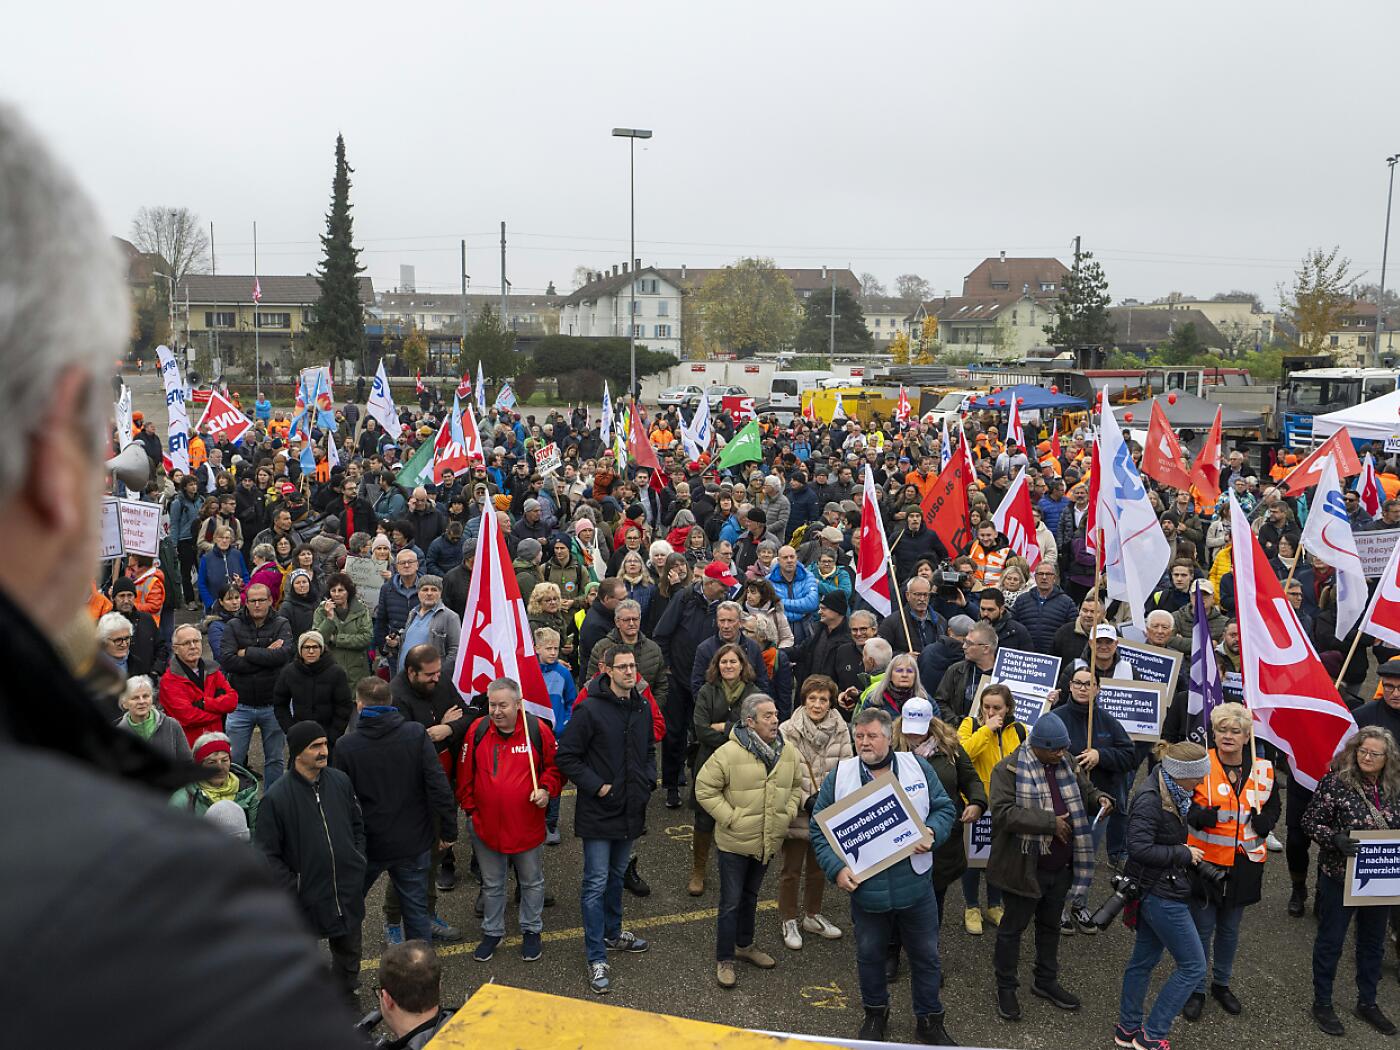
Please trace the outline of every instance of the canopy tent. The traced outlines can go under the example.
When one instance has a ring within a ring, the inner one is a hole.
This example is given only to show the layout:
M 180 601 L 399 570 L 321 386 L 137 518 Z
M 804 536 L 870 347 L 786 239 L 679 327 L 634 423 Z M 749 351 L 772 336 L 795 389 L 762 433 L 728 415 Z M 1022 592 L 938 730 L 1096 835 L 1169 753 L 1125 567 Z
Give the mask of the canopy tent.
M 1030 384 L 1017 384 L 986 395 L 973 401 L 971 408 L 1008 411 L 1013 399 L 1022 399 L 1019 409 L 1023 413 L 1050 410 L 1062 410 L 1083 409 L 1087 407 L 1086 400 L 1060 393 L 1053 393 L 1047 388 Z
M 1222 426 L 1224 430 L 1240 429 L 1245 430 L 1262 428 L 1266 421 L 1261 415 L 1223 406 L 1192 394 L 1176 391 L 1174 404 L 1169 402 L 1169 395 L 1158 395 L 1151 399 L 1160 405 L 1173 429 L 1178 431 L 1183 429 L 1206 430 L 1212 426 L 1217 408 L 1222 408 Z M 1150 406 L 1144 405 L 1140 409 L 1144 423 L 1149 417 Z M 1136 406 L 1125 406 L 1132 411 Z
M 1395 391 L 1369 401 L 1334 412 L 1315 416 L 1313 420 L 1313 438 L 1321 439 L 1332 435 L 1343 427 L 1347 429 L 1352 439 L 1360 441 L 1383 441 L 1400 436 L 1400 391 Z

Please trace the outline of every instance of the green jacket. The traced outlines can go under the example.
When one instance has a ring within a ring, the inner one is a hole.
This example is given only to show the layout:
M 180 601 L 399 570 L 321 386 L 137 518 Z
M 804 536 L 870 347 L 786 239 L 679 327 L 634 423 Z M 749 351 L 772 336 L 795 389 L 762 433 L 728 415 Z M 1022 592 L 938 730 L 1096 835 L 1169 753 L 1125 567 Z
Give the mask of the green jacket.
M 343 620 L 340 615 L 328 616 L 319 605 L 314 612 L 312 627 L 323 635 L 329 656 L 345 671 L 352 689 L 359 680 L 371 674 L 367 652 L 373 642 L 373 621 L 368 607 L 357 597 L 351 600 Z
M 785 744 L 772 771 L 737 739 L 737 730 L 730 734 L 730 739 L 707 760 L 698 773 L 695 790 L 697 801 L 716 821 L 715 844 L 722 851 L 753 857 L 767 864 L 781 847 L 801 799 L 801 768 L 795 749 Z
M 245 811 L 250 832 L 254 830 L 259 802 L 259 780 L 252 772 L 234 763 L 230 773 L 238 778 L 240 786 L 233 799 Z M 170 798 L 170 806 L 183 810 L 201 818 L 212 804 L 197 782 L 177 790 Z

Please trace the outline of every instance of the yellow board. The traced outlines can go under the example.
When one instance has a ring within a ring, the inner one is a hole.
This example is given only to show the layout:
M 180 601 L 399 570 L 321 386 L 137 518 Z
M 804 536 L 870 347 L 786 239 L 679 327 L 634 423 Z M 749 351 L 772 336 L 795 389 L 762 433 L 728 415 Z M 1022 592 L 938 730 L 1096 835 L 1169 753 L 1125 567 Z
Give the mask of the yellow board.
M 635 1046 L 664 1047 L 668 1050 L 776 1050 L 790 1048 L 829 1049 L 829 1044 L 765 1035 L 738 1028 L 612 1006 L 595 1002 L 518 989 L 498 984 L 487 984 L 477 991 L 429 1044 L 431 1050 L 477 1050 L 483 1046 L 496 1050 L 537 1050 L 563 1046 L 576 1050 L 614 1050 L 623 1041 L 618 1033 L 626 1033 L 625 1042 Z
M 883 421 L 891 418 L 897 406 L 897 389 L 894 396 L 888 396 L 882 388 L 869 388 L 857 386 L 848 386 L 818 390 L 804 390 L 802 394 L 802 409 L 806 411 L 808 404 L 815 403 L 817 420 L 823 423 L 831 422 L 838 394 L 847 417 L 868 425 L 877 413 Z M 917 402 L 917 395 L 911 394 L 911 400 Z

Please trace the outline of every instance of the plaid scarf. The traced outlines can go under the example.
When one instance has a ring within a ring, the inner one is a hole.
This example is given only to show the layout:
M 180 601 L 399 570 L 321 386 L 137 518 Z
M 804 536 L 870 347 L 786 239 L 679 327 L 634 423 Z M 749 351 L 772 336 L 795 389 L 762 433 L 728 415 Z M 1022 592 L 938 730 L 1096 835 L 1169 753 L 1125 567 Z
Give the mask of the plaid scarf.
M 1074 770 L 1066 756 L 1056 768 L 1057 781 L 1073 832 L 1073 881 L 1066 899 L 1082 903 L 1086 900 L 1093 878 L 1095 853 L 1091 833 L 1091 823 L 1086 813 Z M 1019 807 L 1053 811 L 1053 804 L 1044 766 L 1028 745 L 1017 751 L 1016 802 Z M 1022 852 L 1039 856 L 1050 847 L 1053 835 L 1022 835 Z

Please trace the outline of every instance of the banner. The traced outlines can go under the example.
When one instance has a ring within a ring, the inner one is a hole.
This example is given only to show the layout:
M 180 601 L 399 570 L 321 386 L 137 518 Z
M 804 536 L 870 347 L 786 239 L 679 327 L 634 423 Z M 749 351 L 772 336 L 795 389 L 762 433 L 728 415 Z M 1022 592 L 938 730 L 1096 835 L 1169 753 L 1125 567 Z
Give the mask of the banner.
M 1108 400 L 1104 397 L 1094 478 L 1097 483 L 1096 506 L 1092 527 L 1102 532 L 1104 543 L 1102 562 L 1109 597 L 1126 599 L 1135 625 L 1145 632 L 1145 607 L 1147 599 L 1165 573 L 1171 558 L 1171 550 Z
M 1191 487 L 1192 479 L 1184 464 L 1184 457 L 1176 434 L 1170 425 L 1159 401 L 1153 399 L 1148 433 L 1141 462 L 1141 472 L 1162 484 L 1178 490 L 1187 490 Z
M 1133 740 L 1140 742 L 1154 742 L 1159 739 L 1166 708 L 1165 686 L 1159 683 L 1104 679 L 1099 682 L 1098 694 L 1094 702 L 1097 709 L 1114 717 Z
M 755 398 L 751 396 L 724 395 L 721 400 L 721 410 L 729 415 L 735 424 L 739 425 L 756 418 L 755 405 Z M 702 399 L 702 403 L 707 404 L 707 399 Z
M 1321 478 L 1323 463 L 1328 456 L 1335 456 L 1339 477 L 1343 479 L 1358 475 L 1362 467 L 1347 429 L 1342 427 L 1313 451 L 1278 484 L 1285 496 L 1297 496 L 1317 484 Z
M 925 525 L 935 533 L 951 556 L 955 556 L 969 548 L 973 540 L 971 533 L 967 489 L 970 480 L 964 457 L 950 454 L 935 482 L 921 502 Z
M 1048 694 L 1055 688 L 1061 667 L 1061 657 L 1007 648 L 998 648 L 989 683 L 994 682 L 1005 685 L 1011 690 L 1015 703 L 1015 717 L 1029 727 L 1038 718 Z M 973 712 L 974 717 L 980 717 L 980 690 Z
M 992 842 L 992 816 L 988 812 L 970 824 L 964 825 L 964 842 L 968 869 L 984 869 L 989 862 Z
M 513 409 L 517 403 L 516 395 L 507 380 L 502 385 L 495 400 L 494 405 L 497 409 L 506 410 Z
M 159 345 L 157 352 L 166 398 L 169 423 L 168 432 L 169 457 L 173 468 L 185 473 L 190 473 L 189 447 L 190 431 L 185 401 L 184 385 L 175 356 L 165 345 Z
M 1370 578 L 1377 578 L 1382 575 L 1391 554 L 1400 542 L 1400 528 L 1354 533 L 1354 542 L 1366 576 Z
M 402 431 L 402 425 L 393 400 L 382 358 L 376 371 L 367 405 L 367 413 L 379 423 L 393 440 L 397 440 Z
M 1347 858 L 1345 874 L 1343 905 L 1348 906 L 1390 906 L 1400 904 L 1400 830 L 1356 830 L 1348 834 L 1360 843 L 1356 856 Z
M 214 437 L 226 436 L 230 443 L 237 444 L 253 426 L 252 422 L 235 406 L 218 392 L 213 391 L 198 424 L 198 429 Z
M 749 461 L 758 462 L 762 460 L 762 452 L 760 432 L 756 421 L 751 421 L 720 450 L 712 465 L 716 471 Z
M 599 435 L 601 444 L 605 448 L 611 445 L 613 425 L 613 409 L 607 382 L 605 379 L 602 401 L 602 412 Z
M 556 443 L 550 443 L 535 450 L 535 467 L 537 472 L 542 475 L 547 475 L 559 469 L 561 465 L 561 455 Z
M 1017 555 L 1025 559 L 1033 571 L 1041 559 L 1041 551 L 1037 540 L 1035 523 L 1027 479 L 1027 469 L 1023 466 L 993 513 L 992 519 L 999 532 L 1008 538 L 1009 548 Z
M 861 523 L 858 543 L 854 586 L 857 593 L 881 616 L 889 616 L 891 608 L 891 590 L 892 586 L 889 547 L 884 531 L 871 467 L 867 462 L 864 472 Z
M 1365 570 L 1358 555 L 1334 457 L 1329 456 L 1324 460 L 1312 507 L 1301 535 L 1301 546 L 1313 556 L 1333 568 L 1336 602 L 1336 637 L 1345 638 L 1365 610 L 1368 598 Z
M 907 796 L 894 776 L 887 772 L 876 777 L 869 783 L 814 814 L 814 818 L 830 845 L 859 882 L 885 870 L 912 854 L 919 845 L 929 843 L 932 833 L 919 818 Z
M 1181 652 L 1142 643 L 1131 644 L 1120 641 L 1117 652 L 1118 657 L 1125 660 L 1132 666 L 1135 680 L 1164 684 L 1168 699 L 1174 696 L 1179 676 L 1179 671 L 1184 659 Z
M 101 557 L 105 560 L 128 554 L 158 557 L 161 534 L 161 505 L 135 500 L 106 497 L 101 505 Z
M 131 390 L 123 382 L 120 394 L 114 405 L 114 413 L 115 427 L 118 439 L 119 451 L 123 450 L 135 440 L 134 431 L 132 397 Z

